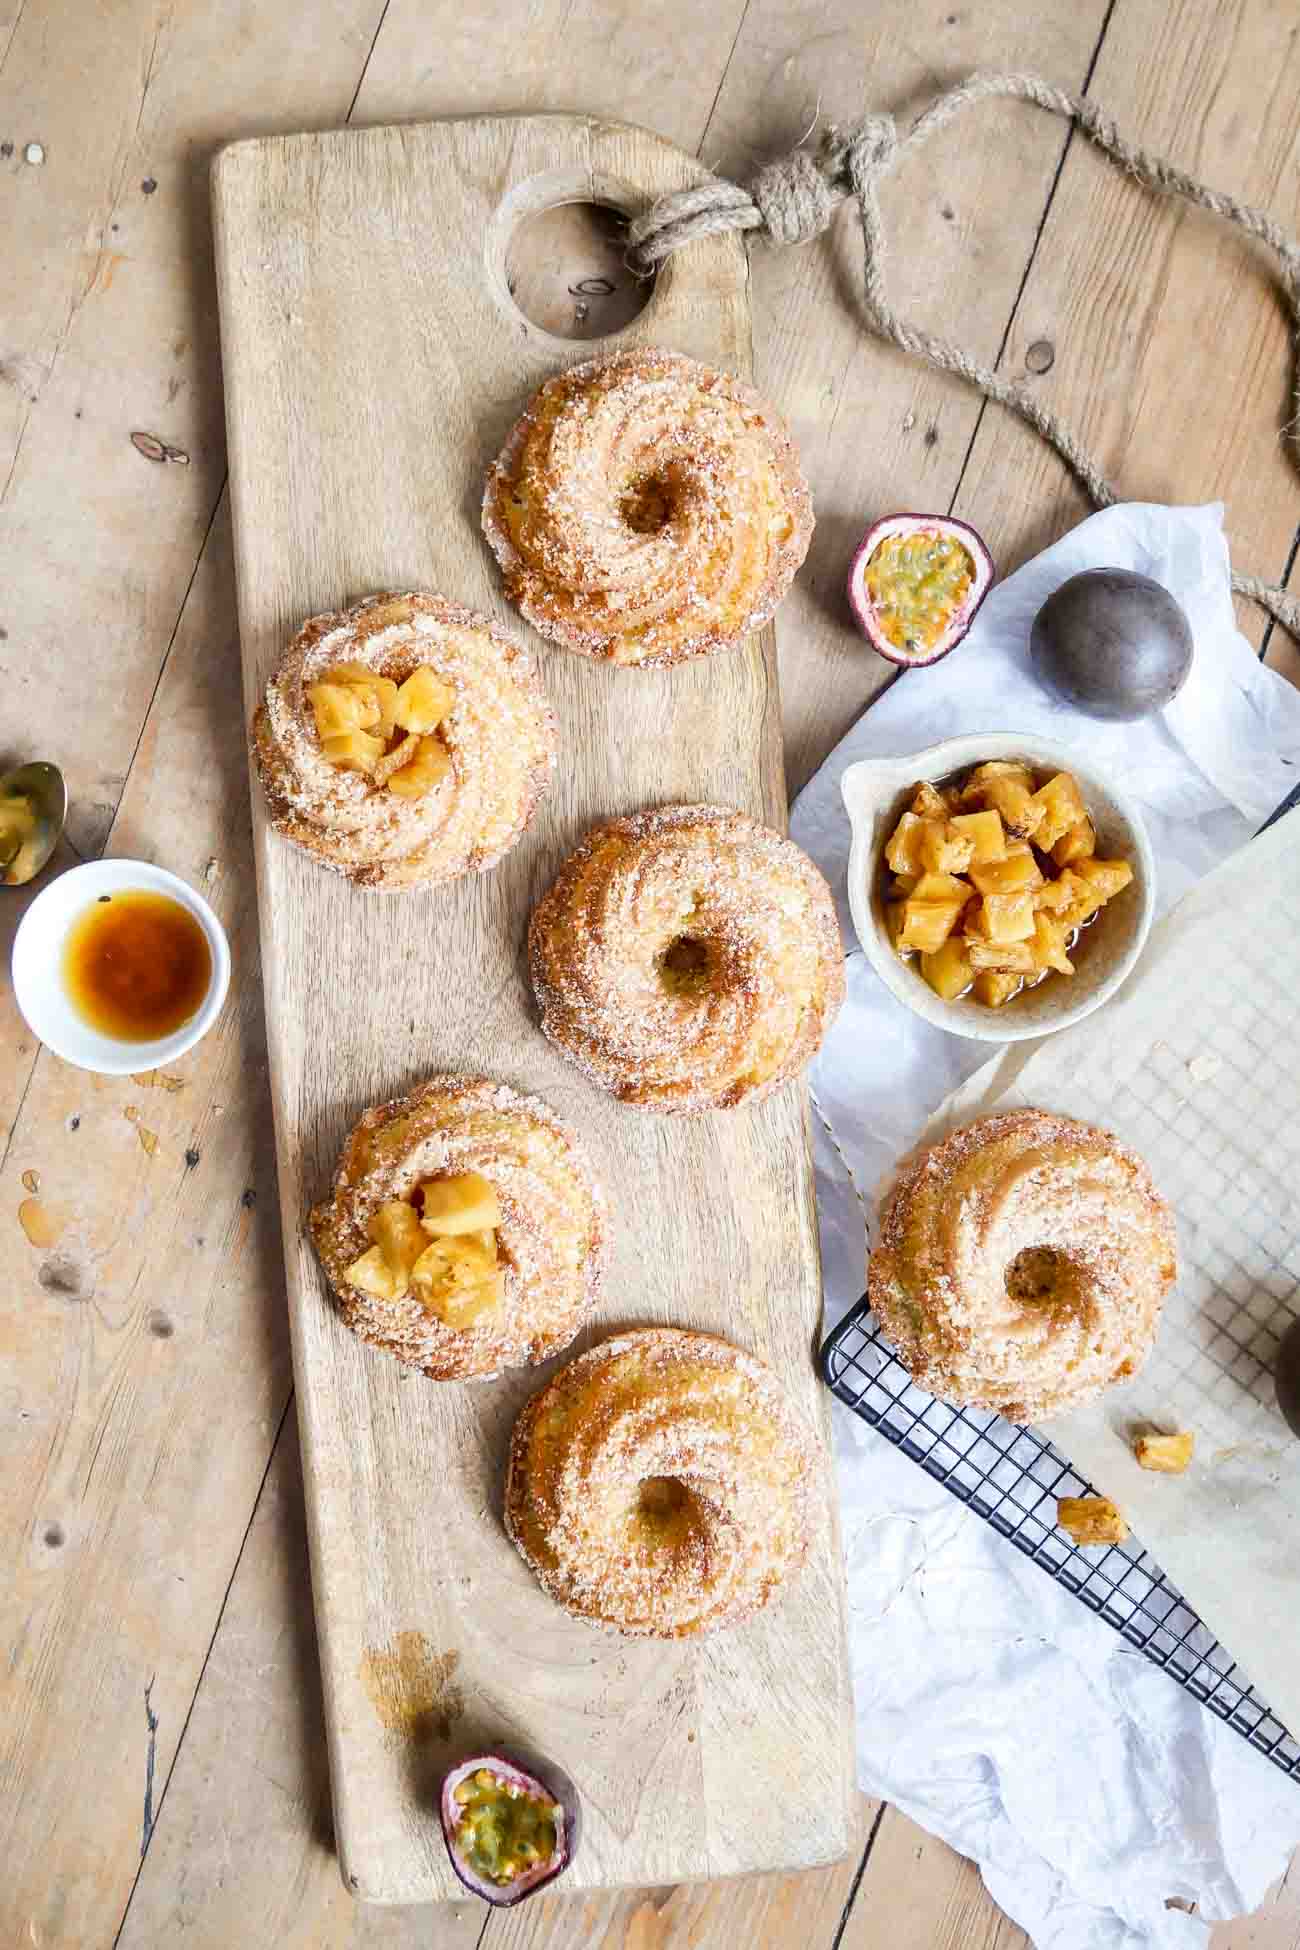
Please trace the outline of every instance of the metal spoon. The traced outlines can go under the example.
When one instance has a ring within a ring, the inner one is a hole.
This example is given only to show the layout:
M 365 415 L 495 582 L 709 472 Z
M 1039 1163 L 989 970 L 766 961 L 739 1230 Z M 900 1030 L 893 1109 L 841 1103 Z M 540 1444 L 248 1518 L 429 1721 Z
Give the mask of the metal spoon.
M 36 760 L 0 776 L 0 866 L 5 886 L 21 886 L 32 880 L 48 863 L 64 830 L 67 813 L 67 788 L 61 771 L 52 763 Z

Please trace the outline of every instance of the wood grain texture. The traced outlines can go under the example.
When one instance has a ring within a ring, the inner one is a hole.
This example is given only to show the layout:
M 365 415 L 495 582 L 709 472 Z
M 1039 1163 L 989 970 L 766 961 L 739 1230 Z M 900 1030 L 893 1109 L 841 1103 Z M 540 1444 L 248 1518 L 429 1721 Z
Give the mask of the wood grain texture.
M 341 1882 L 332 1844 L 328 1766 L 308 1567 L 299 1446 L 292 1412 L 284 1424 L 241 1558 L 240 1574 L 224 1607 L 181 1753 L 167 1787 L 166 1804 L 116 1950 L 168 1950 L 179 1942 L 232 1950 L 427 1950 L 476 1950 L 486 1914 L 480 1902 L 377 1909 L 358 1904 Z
M 209 1037 L 167 1072 L 179 1088 L 82 1073 L 41 1052 L 0 1170 L 5 1305 L 0 1313 L 0 1644 L 0 1828 L 8 1869 L 0 1895 L 0 1942 L 72 1950 L 111 1942 L 138 1871 L 289 1392 L 289 1361 L 276 1230 L 274 1161 L 263 1109 L 266 1085 L 243 732 L 229 701 L 238 641 L 230 608 L 228 535 L 209 555 L 116 819 L 112 851 L 147 858 L 164 837 L 166 865 L 206 893 L 230 934 L 235 975 L 231 1001 Z M 14 1218 L 28 1171 L 39 1175 L 41 1201 L 66 1221 L 51 1249 L 31 1248 Z
M 1300 512 L 1295 449 L 1279 437 L 1294 408 L 1286 318 L 1274 288 L 1274 260 L 1217 219 L 1146 192 L 1081 139 L 1072 141 L 1011 330 L 1002 370 L 1027 384 L 1080 437 L 1125 498 L 1188 503 L 1223 499 L 1234 567 L 1277 580 L 1287 566 Z M 1120 6 L 1110 25 L 1088 90 L 1127 134 L 1210 183 L 1266 210 L 1294 236 L 1300 231 L 1300 30 L 1287 0 L 1177 0 L 1166 7 Z M 982 420 L 955 509 L 984 532 L 1005 571 L 1054 539 L 1089 510 L 1057 459 L 1033 433 L 994 407 Z M 1257 645 L 1268 619 L 1254 605 L 1238 603 L 1240 625 Z M 1040 341 L 1053 349 L 1050 370 L 1036 376 L 1027 369 L 1026 351 Z M 993 111 L 999 135 L 1011 122 L 1042 115 L 1021 105 Z
M 846 207 L 825 239 L 797 250 L 751 249 L 756 378 L 789 416 L 812 487 L 818 523 L 809 557 L 783 610 L 780 646 L 788 782 L 792 797 L 895 671 L 865 644 L 850 615 L 844 584 L 853 551 L 871 520 L 901 508 L 948 510 L 983 410 L 977 393 L 870 337 L 861 323 L 862 243 L 856 216 Z M 797 142 L 817 118 L 843 122 L 869 109 L 889 111 L 903 128 L 935 95 L 983 65 L 1038 69 L 1068 88 L 1082 87 L 1108 11 L 1103 0 L 1030 8 L 1020 0 L 982 0 L 978 7 L 937 0 L 865 8 L 855 0 L 751 0 L 710 124 L 704 153 L 738 177 Z M 1064 126 L 1026 113 L 1017 120 L 994 109 L 970 117 L 934 138 L 883 187 L 891 293 L 902 314 L 934 331 L 953 336 L 981 360 L 995 361 L 1029 263 L 1066 137 Z
M 864 1889 L 860 1891 L 835 1950 L 896 1950 L 896 1946 L 925 1946 L 925 1950 L 1033 1950 L 1028 1937 L 1002 1914 L 985 1892 L 977 1867 L 891 1807 L 887 1807 L 874 1837 Z
M 615 1200 L 617 1247 L 601 1327 L 648 1320 L 707 1326 L 769 1356 L 811 1424 L 827 1425 L 810 1358 L 820 1298 L 803 1104 L 797 1089 L 738 1117 L 667 1121 L 632 1114 L 593 1090 L 539 1038 L 519 961 L 527 914 L 564 854 L 596 818 L 674 799 L 711 797 L 781 824 L 785 812 L 771 631 L 740 652 L 665 674 L 615 672 L 552 652 L 541 657 L 562 730 L 558 783 L 532 834 L 498 870 L 432 895 L 360 897 L 267 835 L 257 808 L 259 885 L 284 1229 L 340 1860 L 350 1887 L 371 1900 L 414 1901 L 454 1890 L 431 1809 L 438 1775 L 452 1753 L 482 1740 L 523 1739 L 570 1770 L 583 1794 L 587 1822 L 572 1884 L 678 1879 L 833 1859 L 845 1848 L 850 1760 L 839 1550 L 826 1471 L 811 1564 L 785 1604 L 745 1629 L 693 1647 L 626 1644 L 577 1625 L 543 1598 L 499 1525 L 500 1466 L 513 1413 L 538 1378 L 518 1375 L 473 1388 L 425 1384 L 354 1340 L 337 1321 L 300 1228 L 305 1207 L 324 1190 L 345 1131 L 359 1110 L 435 1068 L 484 1070 L 539 1092 L 583 1129 Z M 477 524 L 483 472 L 527 393 L 574 350 L 524 324 L 498 269 L 519 211 L 583 194 L 626 207 L 695 178 L 696 165 L 663 142 L 620 125 L 554 117 L 462 122 L 234 147 L 216 165 L 214 203 L 247 706 L 301 617 L 379 587 L 428 587 L 508 617 Z M 630 333 L 747 372 L 750 347 L 743 254 L 731 239 L 674 264 Z M 365 1673 L 414 1630 L 446 1679 L 446 1712 L 423 1745 L 393 1737 L 371 1704 Z

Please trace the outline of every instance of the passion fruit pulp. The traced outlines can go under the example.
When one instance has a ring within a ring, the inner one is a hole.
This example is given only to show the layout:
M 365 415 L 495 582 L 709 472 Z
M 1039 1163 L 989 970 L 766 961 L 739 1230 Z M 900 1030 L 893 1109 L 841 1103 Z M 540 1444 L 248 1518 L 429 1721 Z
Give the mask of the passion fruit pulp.
M 442 1830 L 452 1868 L 464 1886 L 493 1906 L 510 1907 L 558 1877 L 570 1863 L 577 1836 L 577 1802 L 567 1783 L 556 1793 L 549 1784 L 500 1753 L 469 1757 L 447 1773 L 442 1784 L 440 1808 Z
M 869 527 L 853 559 L 848 581 L 848 599 L 860 629 L 879 654 L 901 667 L 917 667 L 935 663 L 955 648 L 965 635 L 995 576 L 987 545 L 972 527 L 951 517 L 913 513 L 895 513 Z

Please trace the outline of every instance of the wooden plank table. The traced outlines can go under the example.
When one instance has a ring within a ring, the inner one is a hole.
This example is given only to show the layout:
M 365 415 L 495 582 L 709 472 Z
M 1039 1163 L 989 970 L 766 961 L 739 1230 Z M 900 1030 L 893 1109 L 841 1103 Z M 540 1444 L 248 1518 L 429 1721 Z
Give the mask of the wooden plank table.
M 30 1171 L 67 1222 L 55 1249 L 29 1249 L 12 1216 L 0 1318 L 0 1766 L 1 1942 L 52 1950 L 191 1945 L 563 1950 L 574 1944 L 703 1950 L 1021 1944 L 968 1865 L 891 1810 L 862 1801 L 852 1855 L 813 1875 L 538 1901 L 517 1912 L 361 1910 L 342 1889 L 333 1858 L 270 1151 L 207 204 L 207 161 L 234 135 L 479 111 L 572 108 L 640 120 L 722 169 L 743 170 L 800 136 L 817 106 L 834 119 L 869 103 L 902 111 L 977 66 L 1029 67 L 1096 95 L 1131 133 L 1300 228 L 1300 45 L 1286 0 L 882 0 L 662 0 L 651 16 L 628 0 L 535 0 L 509 11 L 442 0 L 239 0 L 0 0 L 0 231 L 9 268 L 0 322 L 0 753 L 58 756 L 73 792 L 67 860 L 109 851 L 153 857 L 205 887 L 231 932 L 237 981 L 220 1029 L 180 1066 L 177 1092 L 78 1074 L 40 1052 L 0 991 L 0 1203 L 14 1214 Z M 1156 207 L 1051 119 L 1002 105 L 968 116 L 886 188 L 896 301 L 1021 377 L 1033 344 L 1043 397 L 1084 433 L 1127 492 L 1186 500 L 1223 496 L 1240 565 L 1282 576 L 1297 545 L 1295 474 L 1276 433 L 1287 412 L 1283 315 L 1252 252 L 1196 214 Z M 789 413 L 817 496 L 818 537 L 781 625 L 788 781 L 795 791 L 886 676 L 851 630 L 839 595 L 847 552 L 870 511 L 886 506 L 953 507 L 984 531 L 1007 569 L 1079 517 L 1081 504 L 1050 455 L 970 392 L 864 340 L 852 313 L 858 242 L 846 217 L 829 244 L 752 258 L 758 380 Z M 580 226 L 560 223 L 520 257 L 521 287 L 560 324 L 602 246 Z M 1300 1888 L 1284 1886 L 1257 1916 L 1219 1929 L 1218 1950 L 1300 1945 Z M 1300 673 L 1294 648 L 1245 609 L 1242 626 L 1288 674 Z M 129 443 L 132 430 L 154 431 L 190 462 L 152 464 Z M 5 949 L 25 903 L 11 894 L 0 911 Z

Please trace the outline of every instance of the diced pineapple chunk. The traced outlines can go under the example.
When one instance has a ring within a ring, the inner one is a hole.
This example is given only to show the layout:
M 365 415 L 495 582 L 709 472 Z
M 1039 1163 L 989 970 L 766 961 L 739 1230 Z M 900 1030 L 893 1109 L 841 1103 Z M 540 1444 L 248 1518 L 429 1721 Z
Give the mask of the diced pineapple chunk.
M 494 1232 L 481 1230 L 457 1236 L 441 1236 L 430 1240 L 427 1234 L 422 1234 L 420 1252 L 412 1269 L 417 1284 L 437 1284 L 462 1285 L 474 1283 L 497 1269 L 499 1261 Z
M 1007 843 L 1004 857 L 978 866 L 972 865 L 968 871 L 968 878 L 983 895 L 1011 893 L 1033 888 L 1043 884 L 1044 877 L 1036 862 L 1032 849 L 1026 841 L 1012 840 Z
M 909 811 L 903 813 L 885 849 L 886 864 L 893 873 L 900 875 L 916 875 L 921 869 L 919 846 L 925 822 Z
M 886 931 L 891 944 L 897 952 L 903 952 L 902 934 L 905 917 L 905 900 L 892 900 L 885 903 L 884 916 Z
M 922 865 L 928 872 L 961 875 L 971 866 L 974 850 L 974 839 L 968 835 L 954 830 L 954 822 L 948 819 L 941 823 L 936 820 L 922 822 L 919 852 Z
M 362 701 L 350 687 L 324 680 L 306 686 L 306 695 L 312 708 L 317 734 L 322 741 L 360 727 L 362 711 Z
M 415 799 L 421 797 L 444 779 L 451 770 L 451 757 L 445 746 L 435 737 L 426 736 L 421 739 L 419 748 L 412 761 L 387 779 L 387 789 L 399 797 Z
M 1086 1497 L 1061 1497 L 1057 1504 L 1057 1521 L 1077 1545 L 1084 1547 L 1125 1542 L 1129 1535 L 1129 1527 L 1118 1507 L 1108 1498 L 1094 1495 Z
M 498 1265 L 495 1236 L 492 1232 L 477 1231 L 454 1237 L 439 1237 L 428 1243 L 412 1269 L 412 1282 L 423 1305 L 449 1325 L 462 1328 L 499 1307 L 504 1297 L 504 1277 Z
M 1104 903 L 1103 899 L 1089 884 L 1079 871 L 1084 862 L 1078 862 L 1064 871 L 1055 885 L 1065 890 L 1065 897 L 1056 910 L 1057 917 L 1067 930 L 1082 927 Z
M 430 1310 L 438 1313 L 446 1325 L 456 1331 L 464 1331 L 489 1319 L 501 1311 L 505 1298 L 505 1275 L 499 1270 L 479 1281 L 442 1294 L 436 1304 L 431 1303 Z
M 1183 1473 L 1191 1463 L 1195 1447 L 1194 1431 L 1186 1430 L 1171 1434 L 1145 1433 L 1137 1436 L 1133 1444 L 1134 1457 L 1139 1466 L 1150 1471 L 1173 1474 Z
M 1120 859 L 1106 860 L 1094 857 L 1078 860 L 1071 870 L 1085 881 L 1091 892 L 1098 898 L 1099 904 L 1104 904 L 1125 888 L 1133 879 L 1133 870 L 1128 862 Z
M 403 1291 L 409 1281 L 413 1266 L 427 1246 L 427 1240 L 413 1206 L 404 1199 L 394 1199 L 385 1202 L 372 1214 L 367 1223 L 367 1233 L 382 1253 L 386 1263 Z
M 981 866 L 1004 857 L 1006 850 L 1005 834 L 999 813 L 991 808 L 986 810 L 955 815 L 950 822 L 953 829 L 972 840 L 971 864 Z
M 1027 941 L 989 941 L 969 936 L 966 942 L 967 951 L 972 969 L 1014 972 L 1018 975 L 1028 975 L 1035 972 L 1035 960 L 1031 944 Z
M 398 694 L 396 681 L 376 674 L 371 680 L 376 697 L 380 714 L 376 733 L 387 741 L 392 735 L 396 727 L 396 710 Z
M 982 932 L 986 932 L 989 940 L 1000 943 L 1029 940 L 1034 930 L 1034 912 L 1031 893 L 1027 890 L 1011 893 L 984 895 L 980 912 Z
M 1034 914 L 1034 931 L 1031 944 L 1035 966 L 1042 971 L 1053 971 L 1068 975 L 1074 974 L 1074 964 L 1070 961 L 1066 949 L 1067 929 L 1043 910 Z
M 386 742 L 394 728 L 393 709 L 397 694 L 397 685 L 360 662 L 344 662 L 327 670 L 319 683 L 308 687 L 308 695 L 316 712 L 318 734 L 323 738 L 353 725 L 373 731 Z M 317 703 L 317 692 L 341 693 L 348 703 L 340 705 L 336 696 L 324 700 L 326 710 L 333 714 L 329 723 L 322 723 L 322 708 Z
M 1032 792 L 1034 783 L 1032 768 L 1023 761 L 998 760 L 984 762 L 974 768 L 965 782 L 962 794 L 964 801 L 969 802 L 978 796 L 982 789 L 995 780 L 1009 781 L 1019 784 L 1028 792 Z
M 1092 856 L 1095 850 L 1096 836 L 1092 821 L 1085 817 L 1061 835 L 1051 847 L 1051 857 L 1057 867 L 1064 868 L 1083 858 Z
M 1041 808 L 1041 816 L 1034 836 L 1040 847 L 1049 851 L 1068 830 L 1086 818 L 1086 809 L 1076 781 L 1069 772 L 1061 772 L 1049 779 L 1033 796 L 1033 803 Z
M 900 900 L 905 898 L 914 891 L 921 876 L 920 874 L 895 875 L 891 880 L 890 893 L 892 898 Z
M 349 1285 L 385 1300 L 396 1300 L 406 1291 L 406 1280 L 399 1281 L 390 1268 L 380 1247 L 375 1245 L 345 1269 L 344 1278 Z
M 975 769 L 963 790 L 963 804 L 996 810 L 1009 831 L 1020 837 L 1033 837 L 1043 817 L 1043 807 L 1033 800 L 1033 776 L 1027 766 L 1009 762 L 991 762 Z
M 898 942 L 899 949 L 916 949 L 932 954 L 942 946 L 954 929 L 965 904 L 964 892 L 957 898 L 930 900 L 913 893 L 902 905 L 902 922 Z
M 382 740 L 361 729 L 355 729 L 326 737 L 321 740 L 323 753 L 336 769 L 353 770 L 370 776 L 383 756 L 384 748 Z
M 1001 1007 L 1017 993 L 1022 985 L 1022 977 L 1014 972 L 1005 971 L 983 970 L 976 973 L 973 988 L 974 999 L 984 1005 L 993 1008 Z
M 913 814 L 919 818 L 945 820 L 950 808 L 941 794 L 933 785 L 923 782 L 917 785 L 911 807 Z
M 1036 910 L 1044 910 L 1058 914 L 1069 907 L 1074 896 L 1068 874 L 1062 874 L 1058 879 L 1046 881 L 1032 890 L 1033 904 Z
M 423 1199 L 422 1223 L 426 1232 L 439 1236 L 450 1236 L 493 1229 L 502 1222 L 498 1195 L 492 1183 L 479 1172 L 466 1172 L 442 1179 L 427 1181 L 422 1185 Z
M 959 997 L 969 986 L 973 977 L 973 968 L 964 942 L 955 935 L 950 935 L 941 947 L 932 953 L 924 953 L 921 958 L 921 970 L 923 977 L 942 1000 L 951 1002 Z
M 422 741 L 415 734 L 404 734 L 396 745 L 381 758 L 375 768 L 374 776 L 377 784 L 384 785 L 393 774 L 407 766 L 415 759 Z
M 990 807 L 998 811 L 1008 831 L 1021 837 L 1035 837 L 1043 817 L 1043 810 L 1017 781 L 993 779 L 984 789 L 986 801 Z
M 925 872 L 919 878 L 913 891 L 915 897 L 925 901 L 956 900 L 963 903 L 969 898 L 970 890 L 963 880 L 954 875 L 940 872 Z
M 433 731 L 447 716 L 455 703 L 455 691 L 428 666 L 422 664 L 398 687 L 395 714 L 396 724 L 409 732 L 423 734 Z

